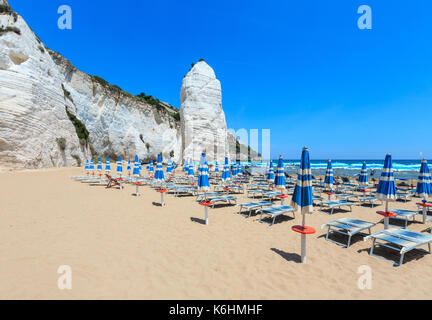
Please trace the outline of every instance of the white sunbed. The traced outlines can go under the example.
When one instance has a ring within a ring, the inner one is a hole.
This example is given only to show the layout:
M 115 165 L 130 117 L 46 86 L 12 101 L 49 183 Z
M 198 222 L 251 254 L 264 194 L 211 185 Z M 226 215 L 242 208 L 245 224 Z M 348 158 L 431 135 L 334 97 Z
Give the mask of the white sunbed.
M 353 194 L 349 194 L 345 193 L 346 194 L 336 194 L 336 198 L 340 199 L 341 200 L 348 201 L 353 200 L 357 200 L 360 195 Z
M 344 206 L 349 207 L 350 211 L 352 211 L 352 207 L 353 203 L 351 202 L 344 201 L 340 200 L 326 200 L 318 203 L 319 207 L 320 207 L 320 211 L 327 213 L 329 213 L 323 210 L 326 209 L 330 209 L 330 213 L 328 214 L 332 215 L 334 213 L 334 209 L 336 208 L 340 208 Z
M 408 224 L 408 220 L 411 219 L 415 220 L 415 216 L 420 213 L 416 212 L 418 211 L 405 210 L 401 209 L 391 209 L 391 213 L 392 212 L 397 215 L 396 217 L 392 217 L 389 219 L 394 219 L 403 220 L 404 222 L 404 227 L 402 228 L 406 229 Z
M 395 265 L 398 266 L 402 265 L 405 253 L 406 253 L 423 245 L 428 245 L 429 253 L 432 253 L 431 248 L 432 236 L 420 233 L 402 229 L 390 229 L 386 230 L 383 230 L 365 237 L 364 241 L 371 239 L 373 240 L 372 245 L 370 251 L 370 255 L 378 257 L 387 260 L 385 257 L 374 255 L 373 251 L 376 245 L 384 246 L 385 247 L 397 251 L 400 255 L 399 263 L 395 262 Z
M 368 204 L 373 208 L 378 202 L 380 206 L 382 203 L 382 201 L 374 196 L 363 196 L 358 198 L 360 205 Z
M 248 202 L 236 205 L 240 207 L 240 208 L 238 213 L 243 215 L 248 216 L 249 219 L 253 210 L 258 210 L 264 207 L 268 206 L 272 206 L 273 204 L 272 202 L 264 201 L 258 201 L 256 202 Z M 245 209 L 249 211 L 249 213 L 248 214 L 242 213 L 242 210 Z
M 360 233 L 365 230 L 369 230 L 369 233 L 371 233 L 371 228 L 377 224 L 361 220 L 349 218 L 342 218 L 340 219 L 333 220 L 327 223 L 322 225 L 321 228 L 328 227 L 326 236 L 326 240 L 346 247 L 347 249 L 350 245 L 352 236 Z M 344 235 L 348 236 L 347 244 L 344 244 L 335 240 L 329 239 L 329 232 L 335 232 Z
M 213 197 L 209 197 L 207 200 L 211 202 L 212 202 L 212 207 L 214 210 L 215 203 L 220 202 L 224 202 L 228 204 L 232 204 L 233 201 L 236 205 L 238 197 L 234 196 L 226 195 L 225 196 Z
M 284 206 L 278 205 L 276 206 L 264 207 L 259 210 L 256 210 L 260 212 L 260 222 L 266 222 L 262 220 L 263 216 L 263 215 L 267 216 L 272 219 L 272 222 L 268 224 L 271 226 L 274 224 L 276 217 L 292 212 L 293 214 L 293 218 L 295 218 L 295 214 L 294 209 L 290 206 Z

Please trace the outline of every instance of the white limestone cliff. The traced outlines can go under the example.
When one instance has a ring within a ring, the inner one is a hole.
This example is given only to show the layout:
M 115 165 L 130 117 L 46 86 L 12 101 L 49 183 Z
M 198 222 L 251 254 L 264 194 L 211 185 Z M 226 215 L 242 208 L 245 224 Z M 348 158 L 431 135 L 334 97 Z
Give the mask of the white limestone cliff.
M 162 151 L 166 160 L 173 151 L 175 161 L 179 159 L 181 146 L 178 121 L 172 116 L 177 112 L 163 103 L 156 106 L 139 100 L 135 97 L 107 84 L 98 82 L 92 77 L 74 68 L 71 63 L 60 55 L 46 48 L 21 17 L 14 12 L 0 12 L 0 162 L 13 166 L 32 168 L 70 166 L 93 155 L 109 156 L 120 155 L 126 158 L 131 158 L 137 153 L 141 159 L 155 156 Z M 90 134 L 89 142 L 79 141 L 75 128 L 68 116 L 66 110 L 77 117 L 86 127 Z M 66 140 L 64 151 L 58 140 L 62 138 Z M 5 0 L 0 0 L 0 5 L 9 5 Z
M 206 152 L 208 161 L 217 161 L 222 162 L 229 151 L 227 147 L 227 127 L 224 112 L 222 108 L 222 102 L 221 85 L 212 68 L 205 61 L 200 61 L 192 67 L 183 80 L 181 91 L 181 118 L 182 152 L 181 159 L 184 161 L 190 159 L 198 161 L 202 152 Z

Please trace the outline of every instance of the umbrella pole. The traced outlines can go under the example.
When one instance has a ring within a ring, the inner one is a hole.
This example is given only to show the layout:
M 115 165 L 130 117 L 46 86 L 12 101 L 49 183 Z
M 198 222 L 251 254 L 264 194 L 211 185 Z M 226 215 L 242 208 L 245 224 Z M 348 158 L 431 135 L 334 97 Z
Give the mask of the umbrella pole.
M 389 217 L 387 216 L 385 217 L 384 218 L 384 228 L 386 231 L 389 227 Z M 388 213 L 388 200 L 386 200 L 385 212 Z
M 207 225 L 209 224 L 208 213 L 208 206 L 205 206 L 205 224 Z
M 301 261 L 302 263 L 306 263 L 306 234 L 301 234 Z M 304 229 L 305 223 L 305 214 L 303 214 L 302 221 L 302 225 Z
M 427 214 L 427 210 L 426 206 L 423 206 L 423 223 L 426 223 Z M 426 199 L 425 197 L 423 202 L 425 203 L 427 202 Z

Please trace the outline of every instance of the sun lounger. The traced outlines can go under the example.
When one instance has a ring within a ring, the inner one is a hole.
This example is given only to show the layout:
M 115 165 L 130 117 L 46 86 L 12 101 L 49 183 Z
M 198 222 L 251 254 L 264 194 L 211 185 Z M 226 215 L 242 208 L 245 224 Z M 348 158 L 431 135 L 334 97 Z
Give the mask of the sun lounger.
M 335 207 L 336 208 L 340 208 L 344 206 L 346 206 L 350 208 L 350 211 L 352 211 L 352 207 L 353 203 L 351 202 L 344 201 L 340 200 L 325 200 L 327 201 L 322 201 L 319 203 L 318 204 L 320 207 L 320 211 L 325 212 L 323 208 L 330 209 L 330 212 L 331 216 L 334 212 Z
M 254 198 L 260 196 L 262 196 L 263 193 L 266 192 L 265 190 L 261 189 L 255 189 L 253 190 L 247 190 L 247 197 L 249 197 L 250 199 L 250 197 Z
M 234 196 L 225 195 L 227 196 L 213 197 L 209 197 L 207 200 L 213 203 L 212 206 L 213 210 L 214 209 L 215 203 L 220 202 L 224 202 L 229 204 L 233 204 L 230 202 L 234 202 L 236 205 L 238 197 Z
M 257 210 L 267 206 L 272 206 L 273 204 L 272 202 L 264 201 L 260 201 L 256 202 L 248 202 L 236 205 L 240 207 L 240 209 L 238 213 L 246 216 L 247 215 L 249 219 L 253 210 Z M 249 211 L 249 213 L 247 214 L 242 213 L 242 210 L 245 209 Z
M 393 209 L 390 211 L 397 215 L 396 217 L 392 217 L 389 219 L 397 219 L 402 220 L 405 222 L 404 229 L 406 229 L 408 224 L 408 219 L 412 219 L 411 218 L 414 220 L 416 215 L 419 214 L 417 211 L 404 210 L 400 209 Z
M 268 200 L 273 200 L 279 196 L 280 196 L 283 194 L 279 192 L 263 192 L 261 196 L 261 198 L 270 199 Z
M 196 197 L 196 201 L 201 201 L 205 200 L 210 197 L 214 197 L 221 196 L 223 195 L 219 192 L 209 192 L 205 193 L 203 192 L 199 192 L 201 193 L 197 193 Z
M 266 222 L 262 220 L 263 216 L 263 215 L 267 216 L 272 219 L 272 222 L 268 224 L 271 226 L 274 224 L 276 217 L 292 212 L 293 213 L 293 217 L 295 218 L 295 214 L 294 209 L 290 206 L 286 206 L 276 205 L 278 206 L 264 207 L 259 210 L 256 210 L 260 212 L 260 222 Z
M 397 193 L 396 195 L 398 200 L 403 200 L 406 204 L 406 202 L 411 200 L 412 196 L 412 194 L 408 192 L 406 193 Z
M 373 196 L 367 196 L 363 197 L 360 197 L 358 198 L 360 205 L 369 204 L 373 209 L 374 205 L 377 205 L 377 203 L 382 204 L 382 201 L 379 199 Z
M 111 188 L 116 186 L 120 186 L 120 181 L 107 174 L 106 175 L 107 180 L 108 178 L 108 183 L 106 187 L 107 188 Z
M 328 227 L 326 236 L 326 240 L 346 247 L 347 249 L 350 245 L 352 236 L 360 233 L 365 230 L 369 230 L 369 233 L 371 233 L 371 228 L 376 224 L 365 221 L 349 218 L 342 218 L 340 219 L 333 220 L 327 223 L 322 225 L 321 228 Z M 346 245 L 342 243 L 334 240 L 329 239 L 329 232 L 335 232 L 344 235 L 348 235 L 348 241 Z
M 431 248 L 432 236 L 407 230 L 401 229 L 391 229 L 387 230 L 383 230 L 365 237 L 364 242 L 371 238 L 373 241 L 372 246 L 370 251 L 370 255 L 389 260 L 381 256 L 374 255 L 373 251 L 376 245 L 384 246 L 393 250 L 397 251 L 400 255 L 399 263 L 394 263 L 398 266 L 402 265 L 405 253 L 406 253 L 421 246 L 426 244 L 428 245 L 429 253 L 432 253 Z
M 351 194 L 336 194 L 336 196 L 339 200 L 348 201 L 353 200 L 357 200 L 357 198 L 361 195 Z

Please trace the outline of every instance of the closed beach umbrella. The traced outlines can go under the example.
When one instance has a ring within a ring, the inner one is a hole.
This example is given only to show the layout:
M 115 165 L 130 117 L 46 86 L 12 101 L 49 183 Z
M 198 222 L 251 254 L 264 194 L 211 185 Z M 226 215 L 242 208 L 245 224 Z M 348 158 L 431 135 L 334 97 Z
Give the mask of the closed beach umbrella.
M 142 164 L 141 160 L 138 159 L 139 163 L 139 174 L 141 177 L 142 168 Z
M 219 166 L 217 161 L 216 160 L 215 167 L 215 173 L 218 174 L 219 174 Z
M 131 161 L 129 160 L 128 159 L 127 170 L 130 177 L 131 169 L 132 171 L 131 166 Z
M 122 160 L 121 156 L 118 156 L 117 165 L 117 173 L 121 176 L 123 171 Z
M 111 171 L 110 160 L 108 156 L 106 160 L 105 172 L 109 172 Z
M 146 170 L 149 171 L 150 169 L 150 162 L 149 160 L 146 166 Z
M 298 175 L 296 184 L 292 198 L 291 204 L 295 211 L 302 214 L 303 217 L 302 222 L 302 226 L 297 226 L 293 227 L 293 230 L 301 233 L 302 237 L 301 246 L 302 250 L 301 259 L 304 264 L 306 261 L 306 234 L 314 233 L 313 228 L 307 227 L 305 224 L 306 214 L 309 214 L 313 212 L 313 202 L 312 198 L 313 194 L 312 185 L 312 177 L 310 165 L 309 153 L 307 148 L 303 148 L 301 159 L 301 166 Z
M 172 172 L 172 161 L 170 158 L 168 161 L 167 168 L 166 170 L 167 174 L 171 174 Z
M 140 175 L 140 162 L 138 156 L 136 155 L 135 157 L 133 173 L 134 176 L 137 177 Z
M 225 157 L 225 162 L 222 175 L 222 181 L 224 182 L 228 182 L 226 181 L 230 180 L 230 168 L 228 160 L 228 157 Z
M 155 181 L 159 182 L 163 182 L 164 180 L 164 175 L 162 163 L 162 159 L 161 154 L 158 154 L 157 164 L 156 167 L 156 171 L 154 177 Z
M 208 173 L 209 174 L 208 166 L 206 161 L 206 157 L 205 153 L 202 153 L 202 154 L 199 166 L 198 188 L 201 191 L 207 192 L 210 188 L 209 181 Z
M 376 197 L 380 199 L 385 201 L 386 205 L 385 206 L 385 214 L 388 215 L 389 213 L 388 206 L 388 202 L 396 200 L 396 186 L 395 186 L 393 170 L 392 165 L 392 158 L 390 154 L 387 154 L 385 159 L 384 166 L 376 192 Z M 388 229 L 388 217 L 385 216 L 384 221 L 385 229 Z
M 151 159 L 150 164 L 150 168 L 149 166 L 150 173 L 154 173 L 154 168 L 153 159 Z
M 87 158 L 85 168 L 86 171 L 89 171 L 90 166 L 89 165 L 89 161 Z
M 276 170 L 274 184 L 277 189 L 285 190 L 286 181 L 285 180 L 285 174 L 282 156 L 279 157 L 278 165 Z
M 194 166 L 191 158 L 188 165 L 188 176 L 190 177 L 194 177 Z
M 236 163 L 235 162 L 232 166 L 231 175 L 233 178 L 236 177 L 237 173 Z
M 333 189 L 333 181 L 334 179 L 333 174 L 333 170 L 331 160 L 328 160 L 328 164 L 325 176 L 324 183 L 324 187 L 325 187 L 329 189 Z
M 422 160 L 420 171 L 417 184 L 416 192 L 416 196 L 423 198 L 425 201 L 432 193 L 431 174 L 426 160 Z
M 94 171 L 95 167 L 94 166 L 93 158 L 92 160 L 91 158 L 90 163 L 89 169 L 93 171 Z
M 101 172 L 103 170 L 101 158 L 99 157 L 98 159 L 97 170 Z
M 237 175 L 242 175 L 242 167 L 240 161 L 238 164 L 237 171 Z
M 267 181 L 270 183 L 274 183 L 275 179 L 274 169 L 273 164 L 271 159 L 269 166 L 267 176 Z
M 366 162 L 363 162 L 363 165 L 358 179 L 359 183 L 360 184 L 366 186 L 368 183 L 368 175 Z
M 420 171 L 417 184 L 416 192 L 416 196 L 420 197 L 424 199 L 423 201 L 426 202 L 426 200 L 432 193 L 431 175 L 429 169 L 428 165 L 426 160 L 422 160 Z M 427 214 L 427 209 L 425 205 L 423 208 L 423 220 L 424 224 L 426 222 Z

